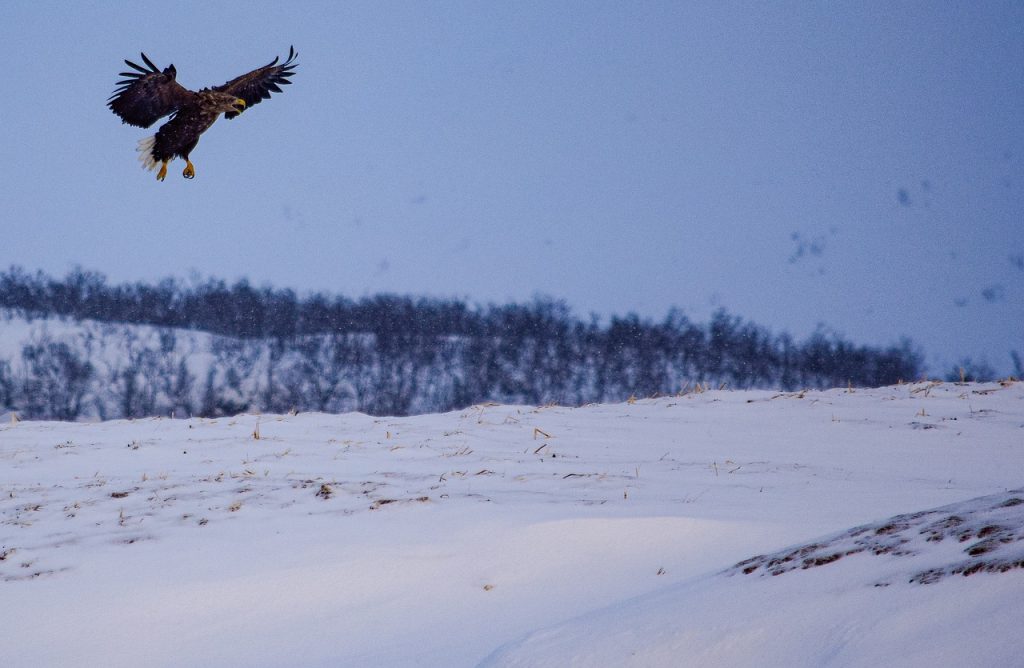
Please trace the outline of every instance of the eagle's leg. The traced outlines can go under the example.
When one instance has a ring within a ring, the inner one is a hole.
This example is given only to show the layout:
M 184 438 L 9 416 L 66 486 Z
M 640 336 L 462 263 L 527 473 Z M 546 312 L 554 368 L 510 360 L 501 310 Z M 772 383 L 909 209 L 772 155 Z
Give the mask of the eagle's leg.
M 183 171 L 183 177 L 187 179 L 191 179 L 195 177 L 194 165 L 186 158 L 187 165 Z
M 165 160 L 162 163 L 161 168 L 158 173 L 156 178 L 161 181 L 165 179 L 167 172 L 167 165 L 169 161 Z

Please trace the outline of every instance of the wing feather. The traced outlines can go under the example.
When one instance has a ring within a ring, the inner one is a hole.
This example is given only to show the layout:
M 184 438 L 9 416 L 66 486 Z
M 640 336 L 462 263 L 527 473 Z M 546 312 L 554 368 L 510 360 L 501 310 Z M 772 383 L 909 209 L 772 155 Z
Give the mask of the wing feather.
M 153 71 L 158 71 L 158 69 L 152 62 L 144 53 L 140 53 L 141 56 L 146 65 Z
M 126 123 L 145 128 L 150 126 L 162 117 L 175 111 L 192 100 L 196 95 L 176 82 L 176 69 L 171 65 L 161 72 L 143 52 L 142 59 L 149 69 L 128 60 L 124 62 L 136 72 L 121 72 L 120 76 L 124 78 L 116 83 L 115 91 L 108 100 L 108 107 Z
M 150 71 L 143 67 L 126 59 L 124 62 L 135 70 L 144 74 L 148 74 Z
M 235 78 L 220 86 L 214 87 L 214 90 L 228 93 L 245 100 L 247 108 L 271 97 L 271 92 L 278 93 L 282 92 L 280 86 L 293 83 L 287 79 L 294 74 L 294 69 L 298 64 L 294 62 L 297 55 L 293 47 L 290 46 L 288 58 L 280 64 L 277 57 L 267 65 Z M 236 117 L 238 112 L 228 112 L 223 115 L 229 119 Z

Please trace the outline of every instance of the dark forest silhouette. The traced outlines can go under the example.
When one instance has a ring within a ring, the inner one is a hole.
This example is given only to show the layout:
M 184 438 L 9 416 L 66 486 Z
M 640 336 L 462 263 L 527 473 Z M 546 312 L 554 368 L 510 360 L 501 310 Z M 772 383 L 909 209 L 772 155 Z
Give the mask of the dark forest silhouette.
M 718 310 L 707 324 L 696 324 L 676 310 L 657 323 L 634 315 L 585 321 L 575 317 L 563 302 L 541 298 L 522 304 L 471 306 L 462 301 L 382 295 L 355 300 L 317 293 L 301 298 L 295 292 L 211 279 L 189 283 L 169 278 L 160 282 L 110 285 L 101 274 L 76 269 L 61 279 L 13 268 L 0 274 L 0 310 L 30 320 L 58 318 L 89 323 L 73 340 L 56 339 L 44 332 L 25 343 L 16 359 L 0 360 L 0 405 L 32 418 L 74 419 L 88 415 L 109 418 L 163 414 L 215 416 L 251 410 L 282 412 L 290 410 L 361 411 L 376 415 L 445 411 L 483 402 L 576 405 L 674 393 L 698 387 L 795 389 L 885 385 L 918 378 L 922 370 L 921 355 L 907 339 L 888 347 L 859 346 L 821 328 L 802 342 Z M 209 334 L 205 350 L 187 341 L 181 329 Z

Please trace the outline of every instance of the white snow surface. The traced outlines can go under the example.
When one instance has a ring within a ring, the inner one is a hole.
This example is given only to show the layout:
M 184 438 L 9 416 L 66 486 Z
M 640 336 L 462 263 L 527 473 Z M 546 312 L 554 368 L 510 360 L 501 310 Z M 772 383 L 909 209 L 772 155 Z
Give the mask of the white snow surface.
M 1010 666 L 1024 657 L 1024 540 L 1024 383 L 970 385 L 930 382 L 866 390 L 788 393 L 712 391 L 581 408 L 486 405 L 446 414 L 383 419 L 356 414 L 243 415 L 215 420 L 162 418 L 91 423 L 9 422 L 0 427 L 0 651 L 3 666 L 683 666 Z

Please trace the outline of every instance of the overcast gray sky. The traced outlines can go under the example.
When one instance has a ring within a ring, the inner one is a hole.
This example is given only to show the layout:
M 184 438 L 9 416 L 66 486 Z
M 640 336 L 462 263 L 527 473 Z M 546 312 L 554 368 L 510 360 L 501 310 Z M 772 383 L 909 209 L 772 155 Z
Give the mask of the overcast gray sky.
M 579 316 L 634 312 L 660 320 L 672 306 L 701 322 L 718 308 L 803 338 L 820 323 L 860 343 L 887 344 L 907 335 L 923 347 L 936 374 L 964 355 L 1010 371 L 1009 350 L 1024 351 L 1024 2 L 731 3 L 727 2 L 204 2 L 7 2 L 0 28 L 7 63 L 0 71 L 0 222 L 0 263 L 61 274 L 78 264 L 120 282 L 197 274 L 357 297 L 382 291 L 468 299 L 472 304 L 527 299 L 539 294 L 565 299 Z M 123 125 L 104 105 L 124 64 L 144 51 L 158 66 L 176 65 L 179 81 L 190 88 L 216 85 L 285 53 L 293 43 L 300 54 L 294 85 L 233 121 L 219 120 L 192 154 L 198 177 L 186 182 L 176 160 L 163 184 L 140 168 L 133 149 L 148 131 Z

